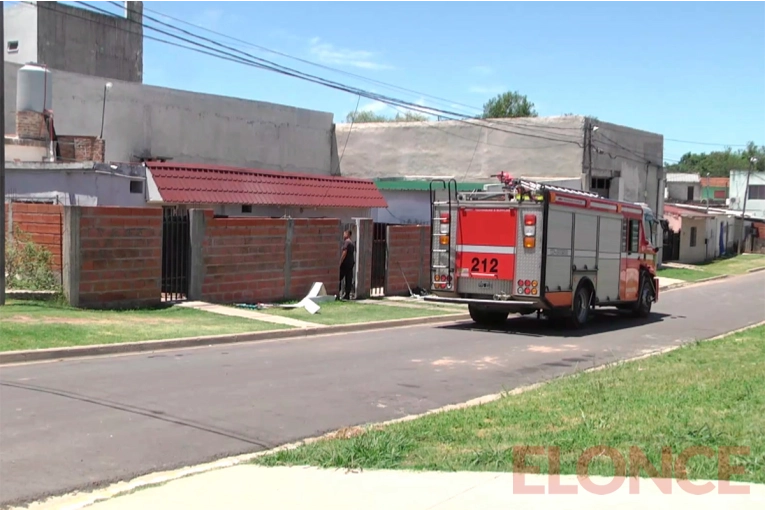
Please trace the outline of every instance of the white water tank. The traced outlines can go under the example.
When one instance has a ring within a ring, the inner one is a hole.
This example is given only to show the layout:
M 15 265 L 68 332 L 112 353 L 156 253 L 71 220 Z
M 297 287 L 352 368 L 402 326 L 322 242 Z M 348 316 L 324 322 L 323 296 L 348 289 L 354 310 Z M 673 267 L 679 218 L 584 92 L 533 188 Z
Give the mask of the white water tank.
M 27 64 L 19 69 L 17 77 L 17 88 L 16 111 L 33 111 L 41 113 L 45 110 L 52 110 L 52 73 L 45 67 L 34 64 Z

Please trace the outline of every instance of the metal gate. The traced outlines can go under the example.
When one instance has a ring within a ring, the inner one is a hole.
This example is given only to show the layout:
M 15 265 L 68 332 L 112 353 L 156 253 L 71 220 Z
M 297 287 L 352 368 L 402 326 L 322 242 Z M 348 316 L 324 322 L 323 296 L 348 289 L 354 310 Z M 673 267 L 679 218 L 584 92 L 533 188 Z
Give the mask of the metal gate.
M 680 250 L 680 232 L 676 233 L 669 229 L 665 229 L 663 233 L 663 245 L 662 262 L 667 262 L 679 260 Z
M 190 266 L 190 221 L 188 211 L 182 211 L 171 208 L 164 208 L 163 213 L 162 278 L 161 285 L 162 301 L 179 301 L 187 299 L 189 282 Z
M 373 230 L 372 252 L 371 267 L 371 296 L 376 297 L 383 296 L 387 271 L 387 230 L 388 224 L 384 223 L 373 223 Z

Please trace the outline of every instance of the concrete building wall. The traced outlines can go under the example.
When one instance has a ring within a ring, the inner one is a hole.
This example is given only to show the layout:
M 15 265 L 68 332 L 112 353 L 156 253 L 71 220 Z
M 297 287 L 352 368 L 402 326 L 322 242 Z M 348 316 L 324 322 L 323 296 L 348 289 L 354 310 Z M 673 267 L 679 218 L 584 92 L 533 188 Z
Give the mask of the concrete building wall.
M 333 114 L 268 103 L 196 93 L 113 80 L 113 86 L 107 95 L 104 133 L 107 161 L 129 162 L 141 157 L 158 156 L 171 158 L 175 161 L 205 163 L 326 175 L 331 175 L 331 147 Z M 100 135 L 105 79 L 53 70 L 53 107 L 57 134 Z M 7 100 L 5 104 L 6 133 L 13 133 L 15 124 L 15 102 L 18 65 L 5 62 L 6 79 L 5 90 Z
M 4 8 L 4 60 L 22 65 L 29 62 L 35 62 L 38 58 L 38 37 L 37 8 L 21 2 Z M 9 50 L 9 43 L 17 43 L 17 50 Z M 15 95 L 11 99 L 15 102 Z
M 730 204 L 729 206 L 731 210 L 742 211 L 744 199 L 747 188 L 746 183 L 748 170 L 732 170 L 730 173 L 730 185 L 729 190 Z M 765 219 L 765 199 L 756 199 L 751 193 L 747 197 L 745 214 L 760 219 Z M 749 188 L 752 192 L 752 186 L 765 186 L 765 172 L 751 172 L 749 179 Z
M 341 164 L 341 175 L 370 178 L 389 177 L 453 177 L 459 181 L 480 181 L 504 171 L 516 176 L 540 180 L 558 178 L 581 181 L 583 189 L 592 189 L 613 199 L 647 203 L 659 217 L 663 210 L 664 195 L 663 136 L 580 116 L 510 119 L 495 119 L 488 122 L 488 127 L 462 121 L 394 123 L 344 124 L 336 126 L 338 143 L 348 142 Z M 592 134 L 592 151 L 585 135 L 594 127 Z
M 91 169 L 73 168 L 77 165 L 57 165 L 61 168 L 40 169 L 6 166 L 6 197 L 18 200 L 22 199 L 51 200 L 55 203 L 63 205 L 141 207 L 146 205 L 142 176 L 132 179 L 124 175 L 98 172 Z M 141 182 L 140 192 L 131 192 L 131 180 Z
M 384 209 L 374 209 L 372 212 L 372 217 L 376 223 L 405 224 L 430 224 L 430 202 L 429 191 L 380 190 L 388 204 L 388 208 Z
M 705 241 L 706 220 L 702 218 L 682 218 L 680 234 L 681 238 L 680 243 L 680 251 L 679 262 L 688 264 L 699 263 L 707 260 L 707 248 Z M 691 247 L 692 233 L 695 228 L 695 244 Z
M 592 133 L 592 162 L 590 171 L 589 156 L 589 148 L 586 152 L 585 172 L 590 173 L 590 178 L 600 178 L 611 179 L 609 197 L 625 201 L 646 203 L 658 217 L 662 216 L 664 201 L 665 171 L 663 167 L 663 136 L 602 121 L 588 118 L 586 129 L 597 127 Z
M 336 131 L 338 144 L 342 145 L 349 139 L 340 166 L 342 176 L 370 178 L 416 176 L 420 177 L 451 176 L 461 181 L 474 181 L 491 180 L 491 176 L 503 171 L 514 175 L 532 177 L 581 177 L 584 116 L 492 120 L 489 125 L 497 129 L 487 129 L 474 121 L 464 122 L 458 121 L 387 123 L 337 124 Z
M 671 182 L 666 183 L 666 190 L 665 197 L 673 201 L 683 201 L 681 202 L 689 201 L 689 188 L 692 189 L 691 201 L 697 201 L 701 200 L 701 185 L 697 183 Z
M 143 53 L 142 2 L 127 2 L 130 10 L 129 17 L 112 16 L 51 1 L 33 5 L 22 3 L 12 6 L 6 14 L 6 41 L 20 36 L 19 53 L 11 57 L 6 50 L 6 60 L 22 64 L 33 62 L 46 65 L 53 69 L 105 78 L 141 83 L 143 76 Z

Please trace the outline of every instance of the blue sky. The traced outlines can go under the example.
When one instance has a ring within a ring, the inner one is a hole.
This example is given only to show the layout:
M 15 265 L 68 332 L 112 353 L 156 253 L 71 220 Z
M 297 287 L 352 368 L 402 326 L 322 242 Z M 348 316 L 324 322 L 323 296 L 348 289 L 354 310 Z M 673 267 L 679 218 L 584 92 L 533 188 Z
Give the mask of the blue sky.
M 344 71 L 449 100 L 443 103 L 420 94 L 399 91 L 269 53 L 172 21 L 177 25 L 286 66 L 420 104 L 465 113 L 476 113 L 456 103 L 480 107 L 486 100 L 504 90 L 516 90 L 530 97 L 541 116 L 572 113 L 598 116 L 602 120 L 663 134 L 664 138 L 721 144 L 744 144 L 750 140 L 765 146 L 765 2 L 212 2 L 145 2 L 145 14 L 157 17 L 157 11 L 274 50 Z M 240 97 L 333 112 L 338 123 L 356 106 L 357 96 L 146 40 L 144 61 L 145 83 L 202 92 Z M 710 151 L 720 147 L 665 141 L 665 157 L 670 162 L 688 151 Z M 382 105 L 362 98 L 360 108 L 396 114 Z M 99 1 L 101 8 L 116 9 Z M 146 34 L 165 37 L 146 29 Z

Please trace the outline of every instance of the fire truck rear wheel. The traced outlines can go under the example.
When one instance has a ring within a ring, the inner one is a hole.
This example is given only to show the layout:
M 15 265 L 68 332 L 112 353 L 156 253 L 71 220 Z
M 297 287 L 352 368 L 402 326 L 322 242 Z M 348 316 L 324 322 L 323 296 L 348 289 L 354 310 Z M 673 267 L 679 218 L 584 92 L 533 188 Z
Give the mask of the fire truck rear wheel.
M 574 297 L 573 307 L 570 319 L 571 325 L 576 328 L 582 327 L 589 321 L 592 296 L 592 291 L 591 286 L 583 282 L 579 287 Z
M 500 310 L 489 310 L 469 305 L 469 312 L 472 320 L 477 324 L 481 326 L 492 327 L 500 326 L 506 322 L 510 312 L 504 312 Z

